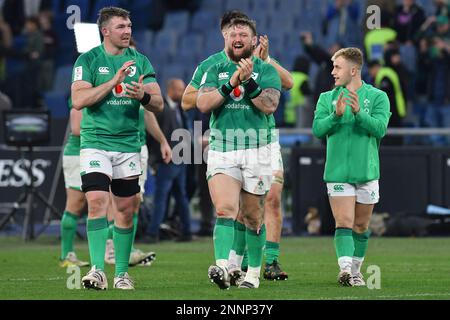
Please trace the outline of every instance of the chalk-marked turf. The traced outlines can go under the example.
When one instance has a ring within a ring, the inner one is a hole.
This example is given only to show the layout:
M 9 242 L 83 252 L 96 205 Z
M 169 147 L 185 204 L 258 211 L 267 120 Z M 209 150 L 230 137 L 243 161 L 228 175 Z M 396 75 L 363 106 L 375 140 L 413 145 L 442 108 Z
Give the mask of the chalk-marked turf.
M 50 278 L 20 278 L 4 279 L 0 279 L 0 281 L 56 281 L 65 279 L 62 277 L 52 277 Z
M 424 293 L 412 294 L 390 295 L 383 295 L 373 296 L 369 295 L 365 296 L 358 296 L 336 297 L 322 297 L 318 299 L 322 300 L 352 300 L 373 299 L 377 298 L 381 299 L 400 298 L 426 297 L 429 296 L 450 296 L 450 292 L 448 293 Z

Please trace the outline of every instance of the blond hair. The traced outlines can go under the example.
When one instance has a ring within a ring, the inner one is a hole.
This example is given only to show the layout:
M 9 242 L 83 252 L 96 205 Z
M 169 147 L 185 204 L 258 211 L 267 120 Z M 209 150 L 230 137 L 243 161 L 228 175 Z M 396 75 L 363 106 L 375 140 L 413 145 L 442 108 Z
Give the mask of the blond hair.
M 342 57 L 346 60 L 351 62 L 357 65 L 358 69 L 362 69 L 363 63 L 363 55 L 362 51 L 358 48 L 354 47 L 351 47 L 347 48 L 343 48 L 339 50 L 335 53 L 331 59 L 334 62 L 338 57 Z

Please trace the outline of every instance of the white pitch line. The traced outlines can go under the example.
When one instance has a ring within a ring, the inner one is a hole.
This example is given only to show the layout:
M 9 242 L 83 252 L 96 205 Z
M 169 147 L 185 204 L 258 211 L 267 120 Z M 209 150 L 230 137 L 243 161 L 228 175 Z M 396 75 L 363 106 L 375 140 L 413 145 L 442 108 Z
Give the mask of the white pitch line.
M 411 294 L 397 295 L 393 295 L 367 296 L 360 296 L 334 297 L 324 297 L 318 298 L 321 300 L 359 300 L 363 299 L 382 298 L 380 299 L 387 298 L 401 298 L 416 297 L 437 296 L 450 296 L 450 293 L 420 293 L 416 294 Z
M 54 277 L 50 278 L 21 278 L 5 279 L 1 279 L 0 281 L 55 281 L 65 279 L 62 277 Z

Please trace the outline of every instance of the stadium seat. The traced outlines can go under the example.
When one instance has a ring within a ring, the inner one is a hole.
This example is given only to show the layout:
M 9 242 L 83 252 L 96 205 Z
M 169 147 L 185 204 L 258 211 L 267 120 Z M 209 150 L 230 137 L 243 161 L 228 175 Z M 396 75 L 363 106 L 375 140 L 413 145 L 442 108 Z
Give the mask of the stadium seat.
M 54 82 L 53 86 L 52 91 L 58 92 L 62 94 L 67 94 L 70 90 L 70 88 L 72 80 L 72 65 L 65 65 L 67 66 L 58 67 L 56 71 Z
M 139 51 L 143 50 L 144 47 L 152 46 L 154 35 L 153 31 L 149 30 L 139 30 L 134 32 L 133 33 L 133 37 L 137 44 Z
M 207 0 L 202 0 L 201 6 L 200 6 L 199 10 L 205 10 L 214 13 L 216 13 L 217 16 L 222 15 L 224 11 L 224 7 L 223 0 L 213 0 L 215 1 Z
M 261 12 L 271 12 L 275 10 L 276 10 L 277 5 L 277 1 L 275 0 L 253 0 L 252 10 L 251 11 L 252 13 Z M 250 16 L 253 18 L 253 15 Z
M 249 0 L 226 0 L 225 3 L 225 10 L 231 10 L 235 9 L 245 12 L 243 13 L 247 13 L 251 11 L 251 1 Z
M 171 57 L 172 57 L 176 54 L 177 46 L 177 34 L 172 30 L 163 30 L 158 32 L 155 36 L 154 43 L 154 47 L 163 54 L 164 54 L 164 52 Z
M 189 21 L 189 12 L 187 11 L 179 11 L 177 12 L 171 12 L 167 13 L 165 17 L 163 26 L 163 30 L 173 30 L 177 32 L 179 34 L 183 34 L 187 32 L 188 31 Z
M 214 13 L 210 11 L 200 10 L 198 11 L 192 15 L 191 20 L 190 29 L 192 32 L 201 33 L 206 33 L 210 30 L 214 28 L 219 28 L 219 17 Z
M 67 107 L 67 95 L 60 92 L 55 91 L 51 91 L 51 92 L 44 93 L 44 102 L 47 107 L 51 113 L 52 118 L 67 118 L 69 115 L 69 111 Z
M 98 13 L 102 8 L 107 7 L 114 6 L 118 7 L 120 5 L 120 1 L 118 0 L 96 0 L 92 9 L 90 17 L 90 21 L 93 22 L 97 21 L 98 15 Z
M 286 15 L 290 15 L 295 14 L 293 15 L 299 14 L 302 10 L 302 0 L 298 0 L 284 1 L 282 0 L 278 2 L 278 6 L 277 11 L 280 16 Z

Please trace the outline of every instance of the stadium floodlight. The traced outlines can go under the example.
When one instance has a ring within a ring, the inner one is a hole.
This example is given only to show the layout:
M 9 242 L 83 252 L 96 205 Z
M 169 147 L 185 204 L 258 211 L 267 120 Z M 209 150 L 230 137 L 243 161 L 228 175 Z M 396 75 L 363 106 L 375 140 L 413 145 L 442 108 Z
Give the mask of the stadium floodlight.
M 97 24 L 93 23 L 74 23 L 74 30 L 77 49 L 78 53 L 84 53 L 101 44 L 100 32 Z

